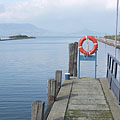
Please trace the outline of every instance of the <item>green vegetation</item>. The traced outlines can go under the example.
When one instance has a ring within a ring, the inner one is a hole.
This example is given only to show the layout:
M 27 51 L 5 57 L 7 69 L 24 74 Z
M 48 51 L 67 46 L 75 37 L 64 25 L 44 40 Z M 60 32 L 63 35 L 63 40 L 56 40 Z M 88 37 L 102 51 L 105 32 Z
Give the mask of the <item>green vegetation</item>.
M 30 37 L 26 35 L 14 35 L 16 36 L 11 36 L 8 38 L 13 39 L 25 39 L 32 38 L 36 38 L 34 37 Z
M 104 36 L 104 38 L 109 39 L 115 40 L 115 35 L 111 35 L 113 36 Z M 117 36 L 117 40 L 120 41 L 120 36 Z
M 9 36 L 9 38 L 4 39 L 0 39 L 0 41 L 3 41 L 14 40 L 27 39 L 37 38 L 35 37 L 24 35 L 16 35 L 14 36 Z

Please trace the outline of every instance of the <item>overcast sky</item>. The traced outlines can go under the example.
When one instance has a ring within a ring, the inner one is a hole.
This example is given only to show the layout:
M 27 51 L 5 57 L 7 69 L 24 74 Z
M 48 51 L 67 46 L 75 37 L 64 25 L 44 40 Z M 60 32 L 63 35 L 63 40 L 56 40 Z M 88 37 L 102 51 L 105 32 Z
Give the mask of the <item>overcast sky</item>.
M 116 6 L 117 0 L 0 0 L 0 23 L 31 23 L 37 26 L 38 27 L 48 29 L 54 31 L 69 32 L 73 32 L 80 31 L 86 29 L 104 33 L 108 33 L 108 34 L 112 32 L 114 35 L 115 31 L 115 24 L 116 10 Z M 119 22 L 120 21 L 120 6 L 119 4 Z M 120 32 L 120 26 L 119 30 Z

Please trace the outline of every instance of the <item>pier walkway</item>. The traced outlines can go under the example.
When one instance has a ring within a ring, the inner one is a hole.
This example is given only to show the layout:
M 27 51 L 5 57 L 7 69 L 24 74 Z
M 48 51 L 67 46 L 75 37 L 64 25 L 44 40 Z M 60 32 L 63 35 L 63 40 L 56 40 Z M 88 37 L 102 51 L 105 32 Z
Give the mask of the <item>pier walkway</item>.
M 71 78 L 71 80 L 65 80 L 61 89 L 52 108 L 48 117 L 47 120 L 120 120 L 120 107 L 115 100 L 115 103 L 114 101 L 115 99 L 113 95 L 110 95 L 113 93 L 107 93 L 109 89 L 107 85 L 107 81 L 106 79 L 98 80 L 94 80 L 91 78 L 83 78 L 79 79 L 75 78 Z M 112 103 L 111 105 L 111 101 L 112 99 Z M 115 119 L 114 117 L 115 115 Z

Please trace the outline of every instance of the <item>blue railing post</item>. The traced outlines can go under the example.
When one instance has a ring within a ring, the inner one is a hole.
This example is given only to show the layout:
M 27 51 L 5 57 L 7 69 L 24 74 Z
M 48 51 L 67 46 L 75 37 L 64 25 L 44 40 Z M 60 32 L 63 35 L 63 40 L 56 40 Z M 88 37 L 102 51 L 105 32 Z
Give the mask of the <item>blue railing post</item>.
M 78 50 L 79 57 L 78 64 L 79 65 L 78 68 L 78 77 L 80 80 L 80 51 Z
M 95 81 L 96 79 L 97 67 L 97 52 L 95 52 Z
M 118 70 L 118 66 L 120 69 L 120 61 L 119 61 L 114 57 L 112 55 L 108 54 L 107 67 L 107 80 L 108 78 L 109 87 L 113 92 L 116 97 L 117 101 L 118 99 L 118 104 L 120 104 L 120 79 L 118 76 L 117 78 Z
M 106 77 L 108 77 L 108 73 L 109 61 L 109 53 L 107 56 L 107 73 Z

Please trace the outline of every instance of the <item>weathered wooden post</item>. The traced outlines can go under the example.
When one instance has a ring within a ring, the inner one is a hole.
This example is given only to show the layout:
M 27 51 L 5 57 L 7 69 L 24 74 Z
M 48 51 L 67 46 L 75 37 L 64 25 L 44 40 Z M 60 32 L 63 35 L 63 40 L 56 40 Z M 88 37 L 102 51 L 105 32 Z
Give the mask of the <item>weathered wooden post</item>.
M 69 68 L 68 72 L 70 73 L 70 76 L 73 76 L 73 72 L 74 64 L 74 44 L 72 43 L 70 44 L 69 45 Z
M 78 42 L 73 43 L 69 44 L 69 68 L 68 72 L 70 73 L 70 76 L 75 76 L 76 78 L 77 74 L 77 61 L 78 47 Z
M 56 80 L 52 79 L 49 79 L 47 82 L 47 105 L 53 104 L 55 100 L 56 90 Z
M 74 71 L 73 69 L 74 73 L 74 76 L 77 77 L 77 61 L 78 49 L 78 42 L 75 42 L 74 45 L 74 63 L 73 67 L 74 65 Z
M 40 101 L 36 101 L 32 103 L 32 109 L 31 116 L 31 120 L 43 120 L 44 116 L 44 106 L 45 102 Z
M 56 94 L 56 80 L 52 79 L 48 79 L 47 84 L 47 109 L 45 113 L 44 120 L 46 120 L 49 114 L 53 104 L 55 102 Z
M 61 87 L 62 75 L 62 70 L 56 70 L 55 76 L 56 84 L 56 97 Z

